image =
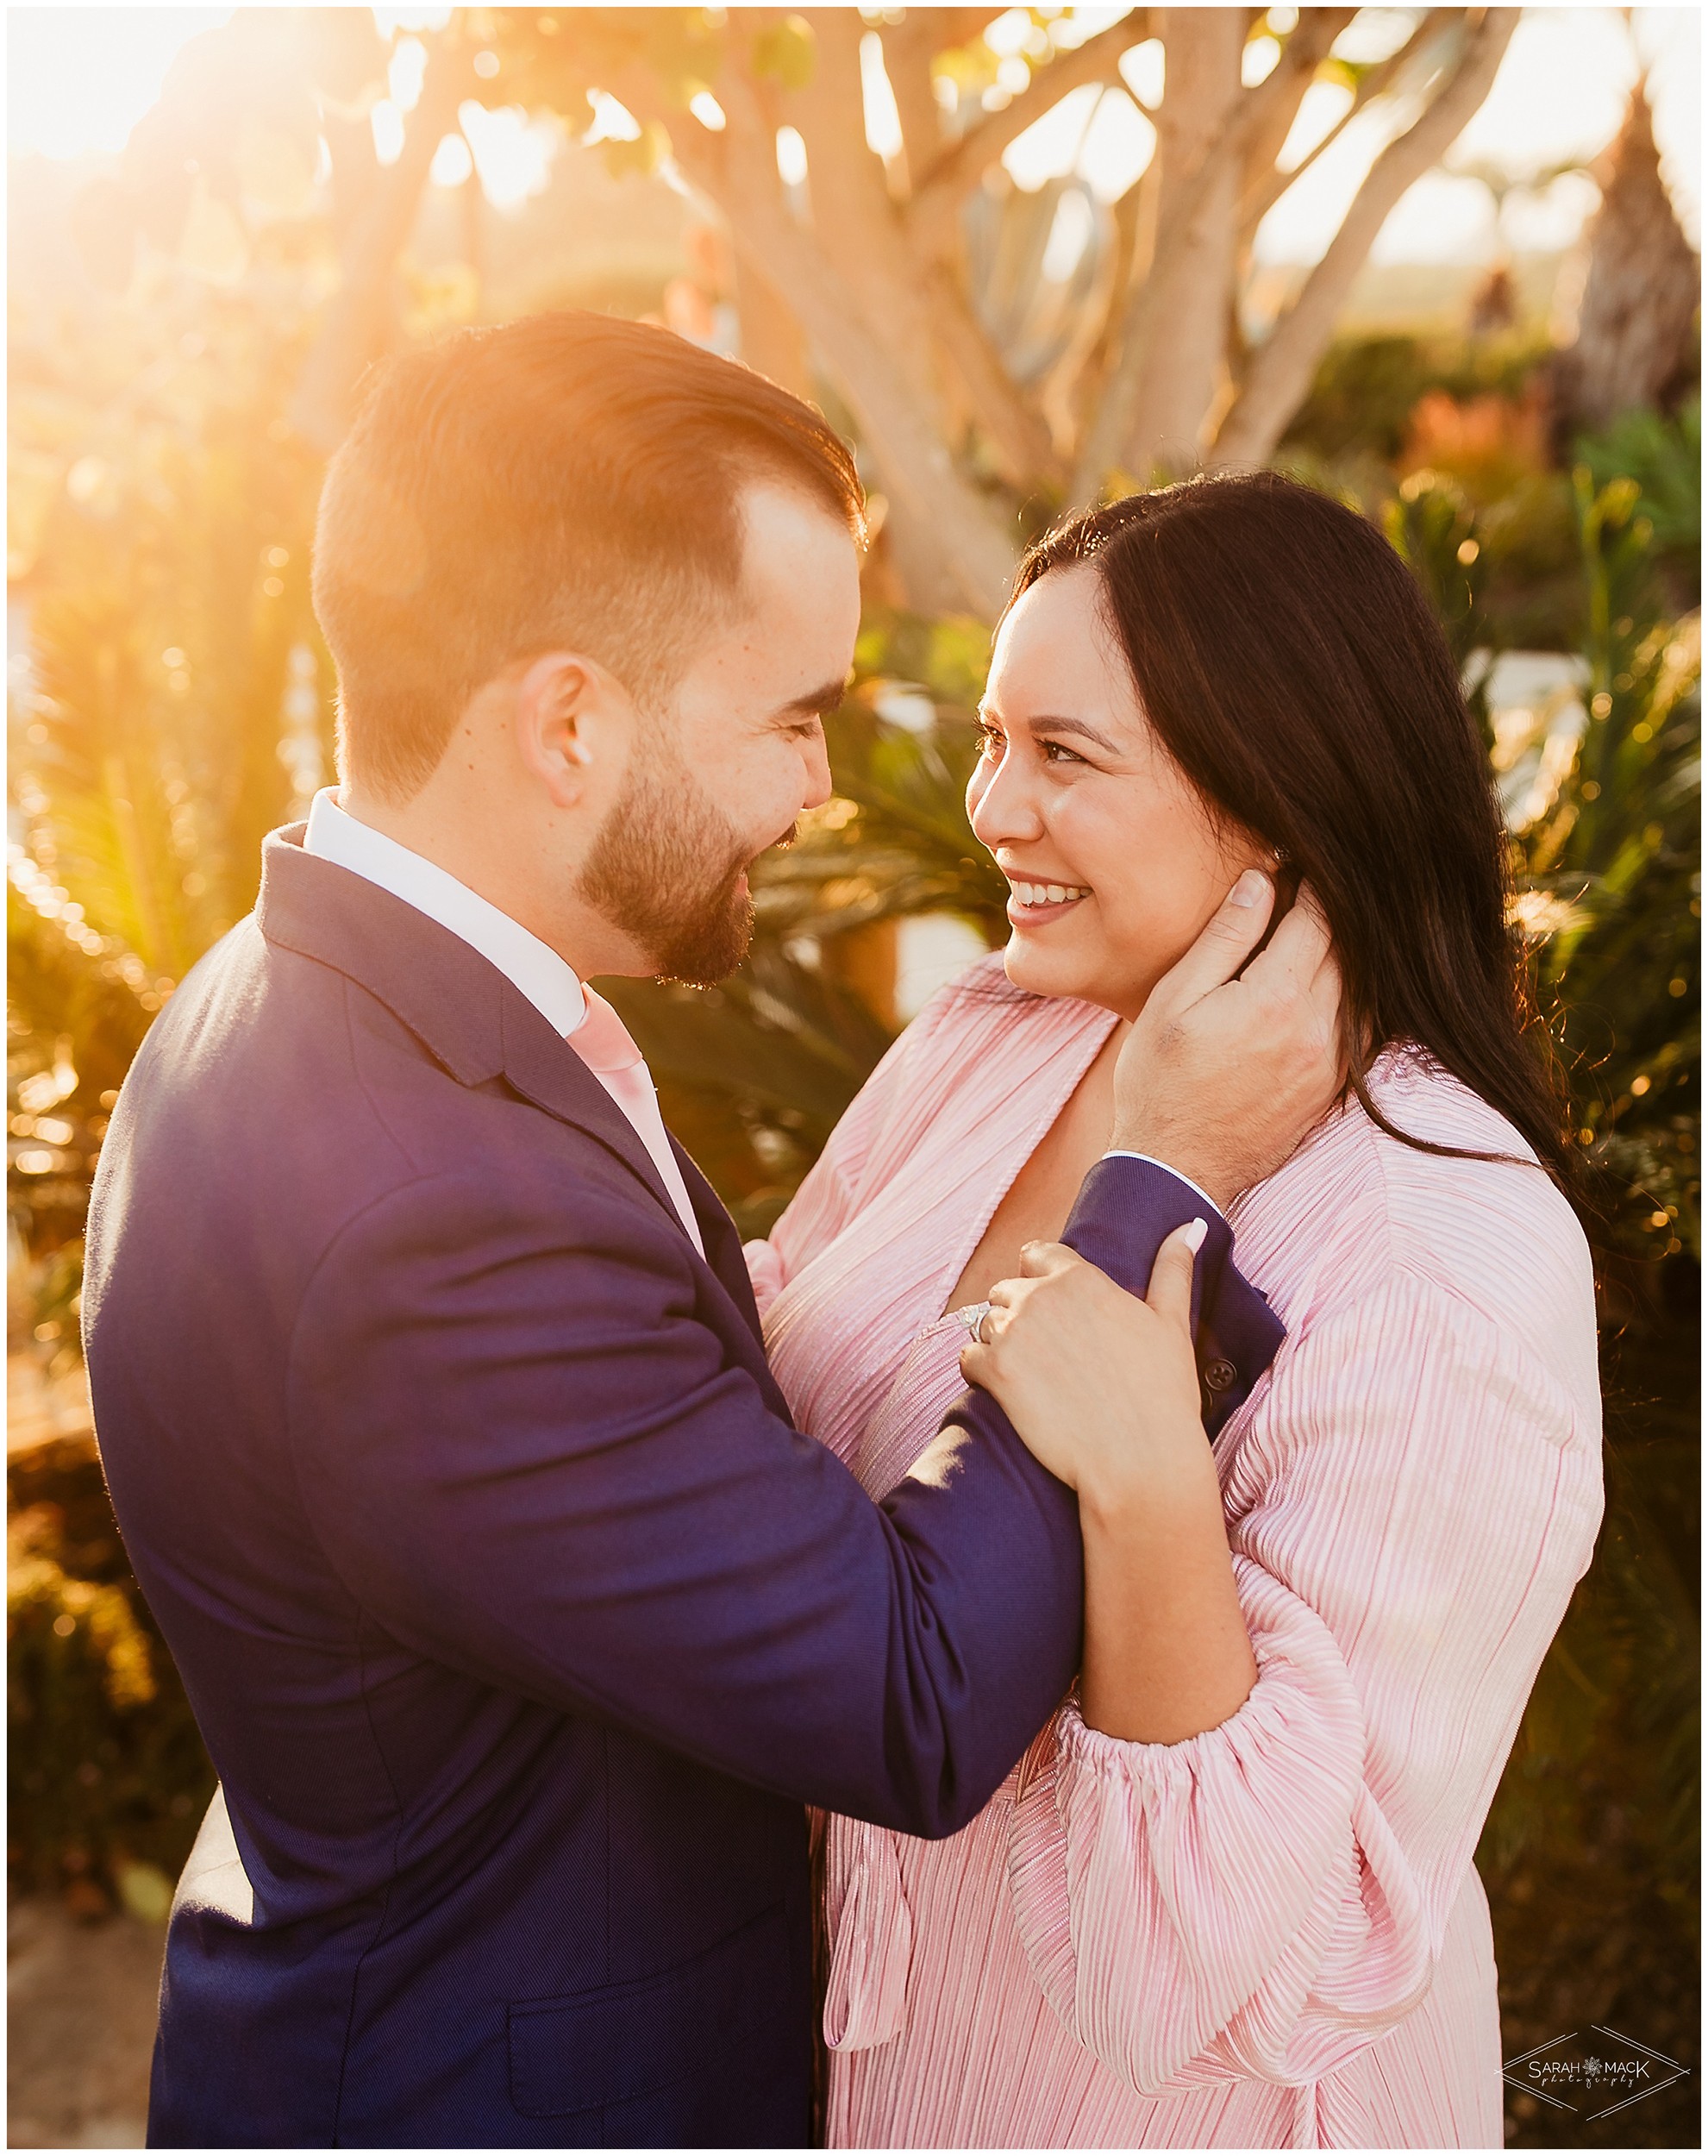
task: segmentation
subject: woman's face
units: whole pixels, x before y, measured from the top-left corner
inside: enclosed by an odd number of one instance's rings
[[[1029,587],[1008,612],[998,633],[981,714],[985,746],[967,791],[973,830],[1010,883],[1006,971],[1016,985],[1042,995],[1077,997],[1135,1017],[1158,981],[1192,944],[1246,867],[1271,868],[1274,856],[1261,840],[1217,817],[1167,753],[1144,716],[1127,663],[1103,617],[1100,581],[1091,566],[1052,571]]]

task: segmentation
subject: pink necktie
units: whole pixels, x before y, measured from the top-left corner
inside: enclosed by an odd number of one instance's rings
[[[566,1037],[569,1043],[641,1130],[644,1128],[647,1107],[656,1097],[641,1051],[615,1009],[596,992],[584,986],[585,1014],[580,1025]]]
[[[585,1014],[580,1025],[565,1037],[597,1078],[643,1141],[691,1238],[698,1247],[702,1241],[680,1169],[671,1150],[651,1078],[641,1052],[615,1008],[594,990],[583,986]]]

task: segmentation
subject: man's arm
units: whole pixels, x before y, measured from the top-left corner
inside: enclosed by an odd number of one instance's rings
[[[751,1783],[919,1834],[954,1832],[985,1802],[1067,1688],[1079,1658],[1082,1563],[1075,1501],[1002,1424],[970,1448],[953,1492],[910,1485],[877,1507],[831,1453],[780,1420],[696,1311],[698,1270],[684,1239],[619,1195],[566,1175],[540,1191],[499,1190],[472,1171],[408,1185],[362,1215],[323,1261],[295,1330],[290,1414],[304,1499],[328,1562],[379,1623],[410,1650],[500,1688],[615,1722]]]

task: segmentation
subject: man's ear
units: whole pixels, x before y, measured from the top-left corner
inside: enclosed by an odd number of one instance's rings
[[[566,809],[579,805],[585,799],[597,757],[610,755],[619,732],[624,732],[616,705],[626,700],[611,676],[594,661],[576,654],[555,651],[532,661],[516,687],[513,721],[517,749],[525,766],[546,789],[555,806]]]

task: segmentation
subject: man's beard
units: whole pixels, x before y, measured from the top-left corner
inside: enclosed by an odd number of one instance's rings
[[[708,799],[673,747],[656,736],[641,744],[623,792],[600,830],[578,880],[579,896],[641,944],[660,977],[708,987],[733,971],[747,954],[753,931],[754,909],[741,883],[749,856],[741,836],[728,818]]]

